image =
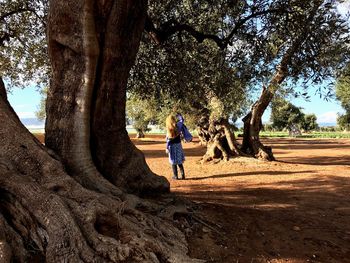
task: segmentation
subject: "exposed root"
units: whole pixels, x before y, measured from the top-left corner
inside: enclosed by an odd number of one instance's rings
[[[59,195],[48,190],[34,182],[31,182],[16,174],[7,172],[6,177],[1,177],[2,188],[11,198],[10,202],[2,203],[1,210],[7,213],[6,223],[16,232],[20,234],[20,239],[27,243],[32,242],[40,253],[46,256],[47,262],[56,262],[68,259],[74,261],[94,262],[98,261],[105,262],[156,262],[155,257],[160,262],[196,262],[186,256],[187,252],[187,247],[184,234],[166,220],[128,208],[127,204],[103,194],[92,192],[82,188],[77,185],[64,194],[61,190]],[[14,245],[5,243],[6,255],[11,258],[11,249]],[[29,253],[27,248],[27,253],[23,256],[26,262]],[[1,170],[1,175],[6,171]],[[12,204],[16,204],[15,209]]]

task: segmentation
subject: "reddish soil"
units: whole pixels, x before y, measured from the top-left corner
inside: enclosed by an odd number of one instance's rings
[[[164,137],[155,136],[133,142],[144,152],[149,165],[154,172],[166,176],[171,183],[172,191],[198,204],[198,212],[208,225],[189,234],[190,256],[205,259],[209,262],[296,262],[350,262],[350,139],[268,139],[263,142],[272,146],[277,161],[265,162],[247,158],[238,158],[225,162],[200,164],[199,160],[206,150],[195,142],[183,144],[186,157],[185,168],[188,179],[175,181],[171,179],[171,169],[165,153]]]

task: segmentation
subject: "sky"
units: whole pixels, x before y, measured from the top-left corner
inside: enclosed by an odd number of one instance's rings
[[[310,91],[311,98],[309,103],[304,100],[299,98],[297,99],[293,99],[291,102],[295,105],[303,108],[303,112],[307,114],[314,113],[316,114],[318,123],[336,123],[337,112],[342,114],[343,110],[338,102],[334,100],[330,101],[326,101],[317,95],[311,96],[314,94]],[[10,103],[18,115],[21,119],[26,118],[35,118],[35,111],[37,111],[40,101],[40,93],[33,87],[29,87],[22,89],[18,88],[14,88],[10,94],[8,94],[8,98]],[[270,110],[267,110],[263,116],[263,121],[264,123],[269,121],[270,114]]]
[[[35,118],[35,113],[37,110],[39,106],[41,97],[40,93],[36,89],[35,87],[30,86],[23,89],[19,88],[13,88],[11,92],[8,95],[8,99],[11,105],[14,109],[19,117],[19,118],[23,119],[24,118]]]
[[[295,105],[303,108],[303,112],[307,114],[312,113],[316,114],[318,123],[336,123],[337,113],[342,113],[343,111],[341,107],[338,102],[334,100],[329,102],[324,100],[317,95],[313,95],[310,91],[311,99],[308,103],[302,99],[293,99],[291,102]],[[9,101],[12,106],[20,118],[35,118],[35,111],[37,111],[40,101],[41,97],[39,91],[37,91],[35,87],[30,86],[23,89],[18,88],[14,88],[8,96]],[[338,7],[338,12],[344,15],[350,11],[350,0],[342,2],[344,3],[340,5]],[[270,110],[267,110],[263,116],[263,122],[268,122],[270,115]]]

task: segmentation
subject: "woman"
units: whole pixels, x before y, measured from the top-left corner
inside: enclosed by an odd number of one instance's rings
[[[166,128],[167,132],[166,139],[166,152],[169,156],[169,161],[172,166],[173,174],[173,179],[178,180],[178,173],[177,166],[179,166],[181,175],[181,179],[185,179],[185,174],[183,164],[185,160],[183,149],[181,143],[181,133],[183,126],[183,120],[182,115],[178,123],[174,115],[169,115],[166,120]]]

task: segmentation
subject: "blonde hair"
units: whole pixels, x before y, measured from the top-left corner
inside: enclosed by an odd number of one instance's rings
[[[166,119],[166,128],[168,137],[173,138],[177,136],[178,134],[176,123],[176,119],[174,115],[170,114]]]

